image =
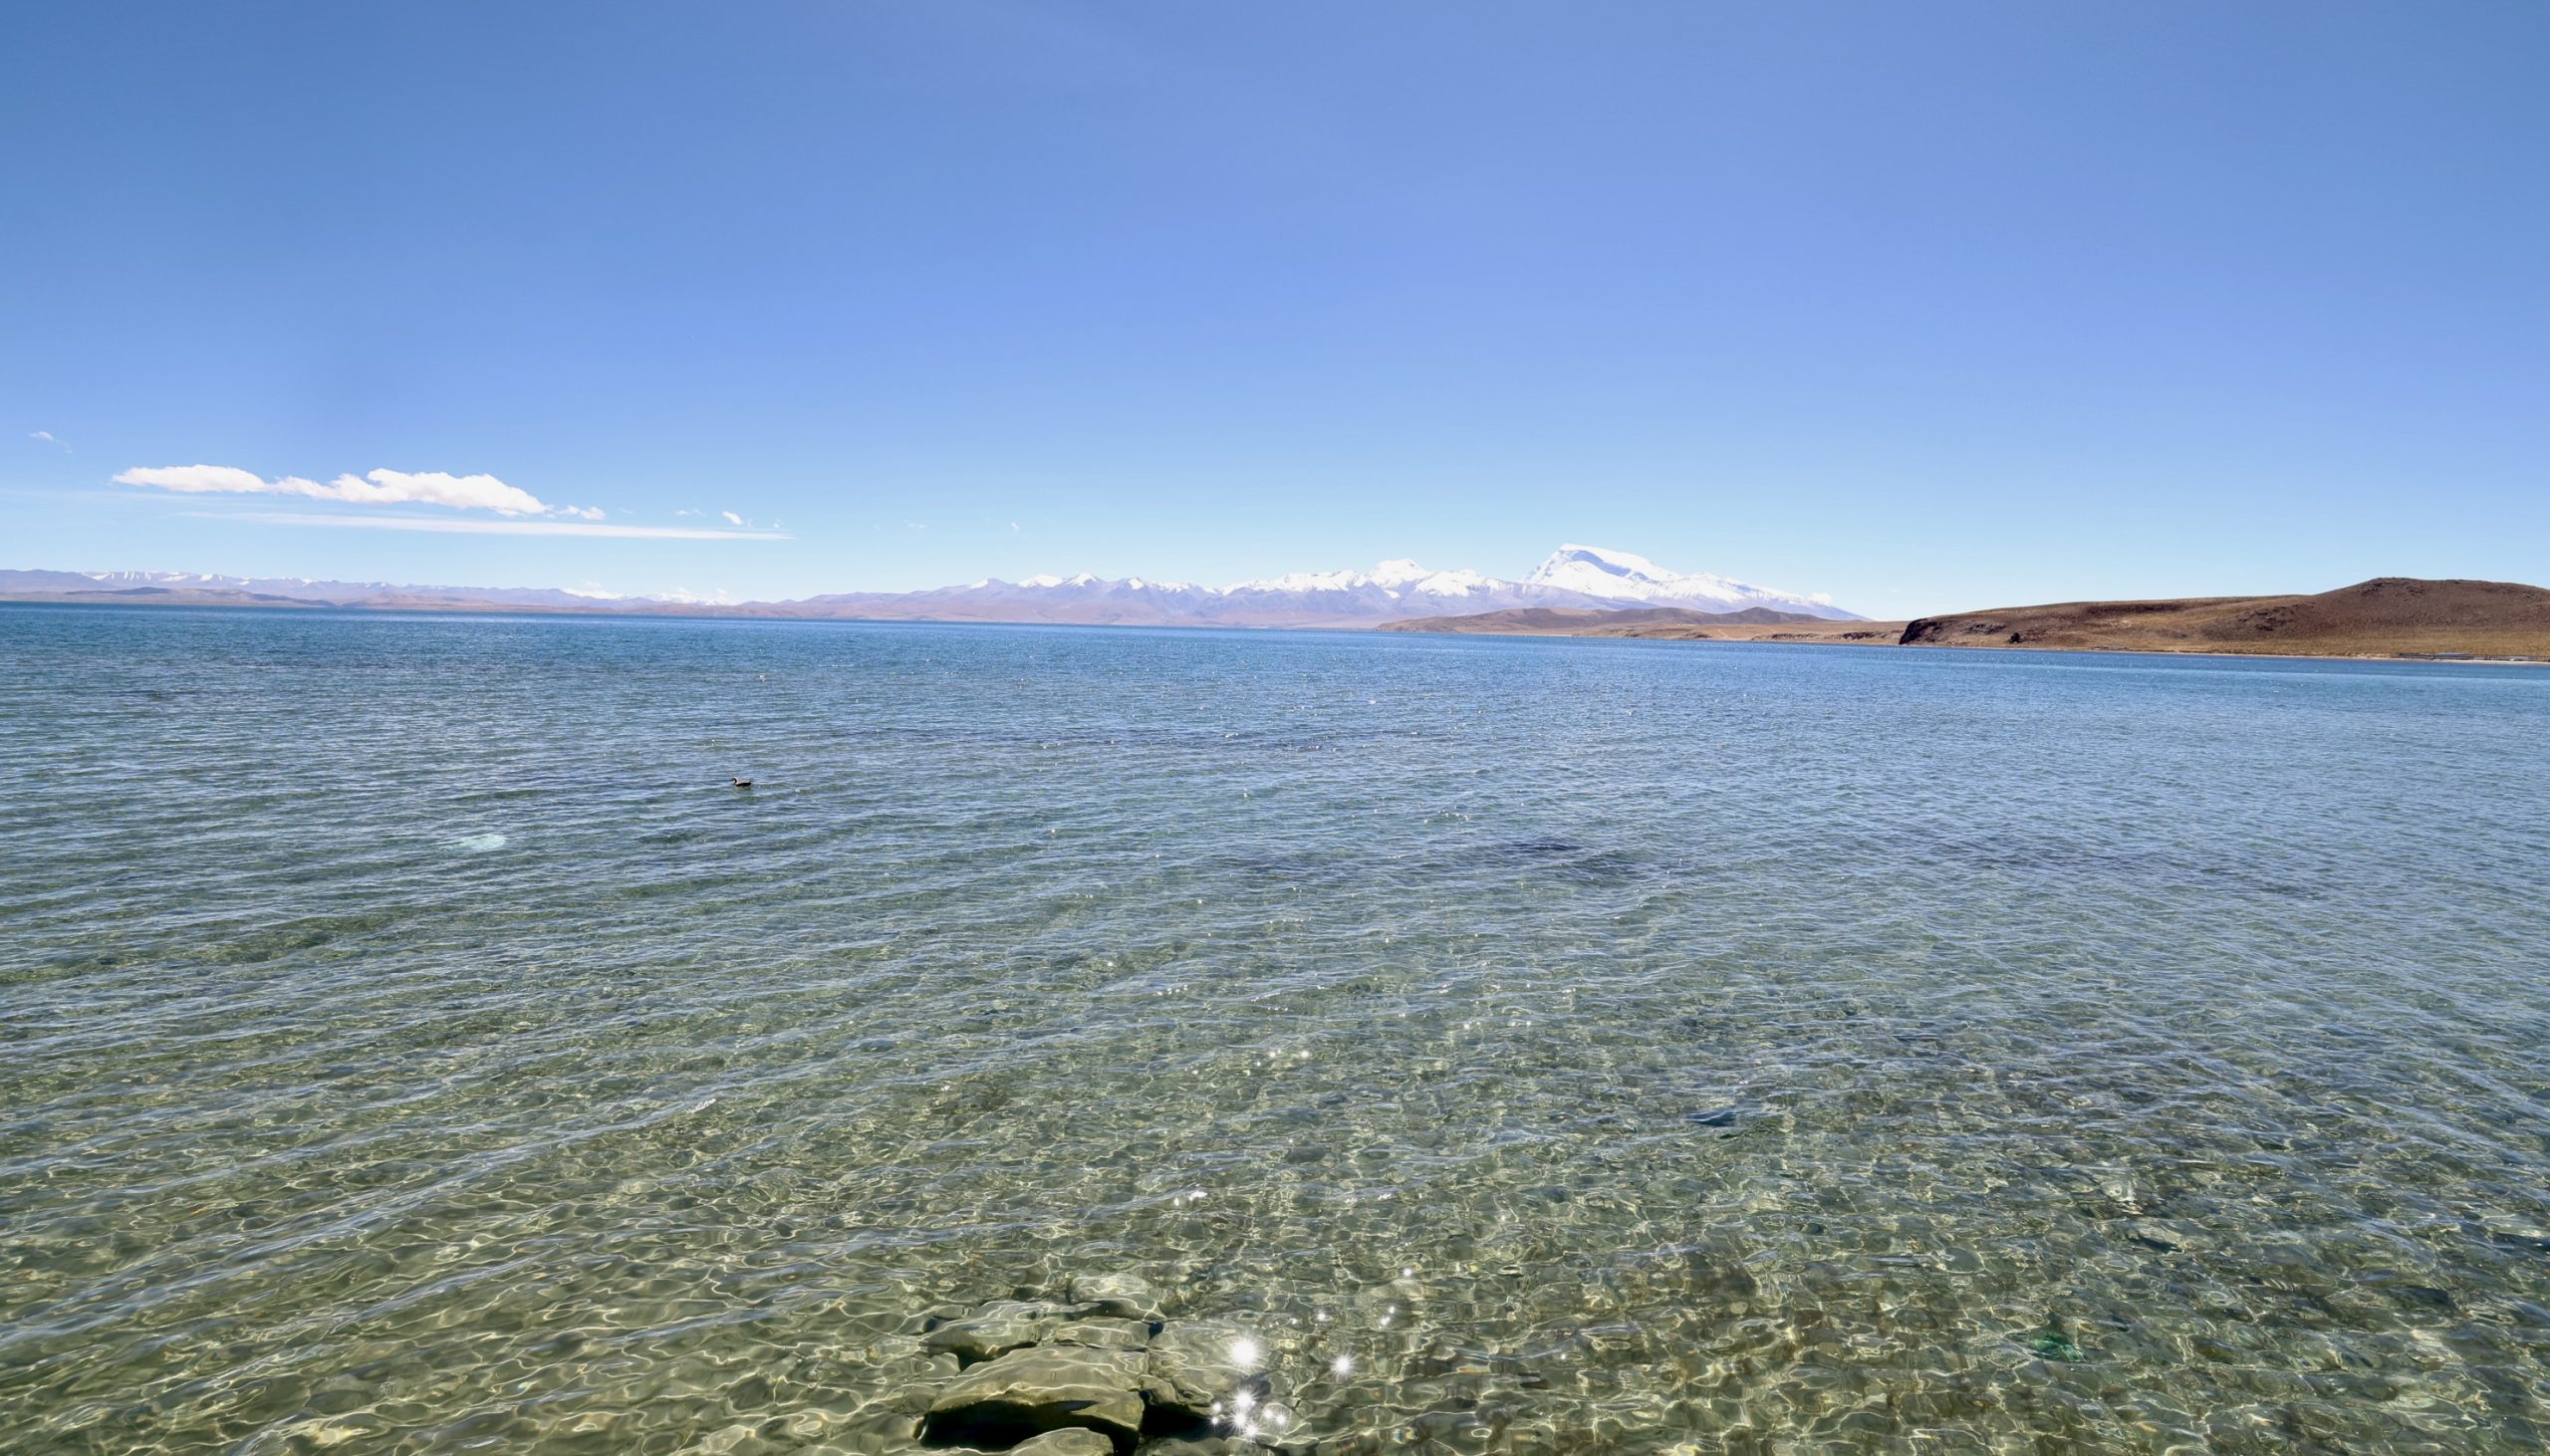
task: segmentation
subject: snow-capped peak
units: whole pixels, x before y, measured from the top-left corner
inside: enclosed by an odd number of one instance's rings
[[[1739,582],[1711,574],[1684,574],[1666,569],[1640,555],[1616,550],[1570,543],[1560,547],[1525,579],[1525,585],[1616,601],[1660,602],[1681,605],[1718,605],[1737,609],[1753,606],[1830,614],[1829,602]]]
[[[1034,595],[1035,610],[1157,610],[1176,620],[1178,613],[1201,613],[1208,619],[1228,620],[1243,612],[1258,618],[1322,621],[1375,620],[1530,607],[1594,607],[1631,604],[1726,610],[1757,607],[1829,616],[1849,616],[1823,599],[1778,592],[1712,575],[1677,573],[1632,553],[1570,543],[1560,548],[1519,584],[1468,570],[1433,571],[1410,559],[1388,559],[1368,571],[1300,572],[1213,588],[1134,577],[1111,581],[1090,573],[1030,576],[1016,585]],[[1010,591],[1003,583],[985,582],[932,595],[943,606],[947,593]]]
[[[1562,545],[1533,572],[1527,581],[1541,583],[1562,575],[1579,576],[1588,571],[1628,581],[1661,584],[1684,576],[1660,567],[1650,559],[1628,552],[1571,543]]]
[[[1353,593],[1376,589],[1393,600],[1405,593],[1442,597],[1461,596],[1482,587],[1500,585],[1478,573],[1467,571],[1432,572],[1410,559],[1384,561],[1368,572],[1350,570],[1319,573],[1291,573],[1277,578],[1237,583],[1219,590],[1224,596],[1247,593]]]

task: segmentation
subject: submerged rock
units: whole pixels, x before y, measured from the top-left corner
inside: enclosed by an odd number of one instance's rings
[[[1161,1319],[1158,1296],[1148,1281],[1129,1272],[1074,1275],[1067,1283],[1068,1298],[1077,1303],[1095,1306],[1100,1313],[1125,1319],[1155,1323]]]
[[[1068,1323],[1053,1329],[1044,1341],[1059,1345],[1077,1345],[1108,1349],[1133,1351],[1145,1348],[1152,1335],[1148,1323],[1133,1319],[1099,1318]]]
[[[1129,1445],[1140,1433],[1144,1416],[1145,1365],[1142,1356],[1081,1346],[1057,1346],[1021,1348],[970,1367],[936,1395],[923,1420],[923,1437],[933,1443],[1004,1447],[1046,1432],[1076,1427],[1099,1431],[1117,1445]]]
[[[1011,1456],[1114,1456],[1115,1444],[1108,1436],[1093,1430],[1073,1428],[1052,1431],[1033,1438],[1013,1448]]]
[[[1270,1352],[1268,1339],[1253,1328],[1226,1321],[1188,1321],[1168,1323],[1152,1337],[1148,1357],[1153,1400],[1206,1419],[1228,1414],[1233,1400],[1243,1396],[1250,1404],[1269,1395],[1272,1380],[1264,1373]]]
[[[1019,1348],[1038,1343],[1084,1309],[1043,1302],[995,1301],[964,1317],[939,1326],[922,1336],[923,1345],[930,1350],[949,1352],[967,1360],[990,1359]]]
[[[2050,1324],[2047,1328],[2028,1338],[2027,1343],[2039,1356],[2060,1362],[2071,1363],[2086,1362],[2090,1356],[2058,1326]]]

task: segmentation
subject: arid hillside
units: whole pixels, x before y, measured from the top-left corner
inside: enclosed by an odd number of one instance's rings
[[[1698,640],[1748,640],[1889,643],[1899,640],[1904,623],[1825,619],[1760,607],[1720,613],[1670,607],[1613,609],[1523,608],[1462,615],[1425,617],[1386,624],[1383,631]]]
[[[2453,654],[2550,657],[2550,590],[2511,583],[2382,578],[2316,595],[2059,604],[1956,613],[1913,620],[1901,637],[1907,645],[2008,646],[2065,649],[2327,655]]]

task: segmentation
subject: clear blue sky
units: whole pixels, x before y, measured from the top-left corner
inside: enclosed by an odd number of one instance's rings
[[[2550,4],[1579,3],[743,3],[739,5],[38,4],[12,15],[1,97],[0,564],[795,596],[1081,569],[1214,582],[1402,557],[1516,576],[1562,540],[1600,543],[1890,613],[2064,598],[2319,589],[2386,573],[2550,579]],[[572,516],[439,505],[403,485],[333,484],[377,470],[490,476]],[[112,484],[126,470],[198,464],[320,483],[302,496]],[[725,528],[729,511],[784,540],[600,534]]]

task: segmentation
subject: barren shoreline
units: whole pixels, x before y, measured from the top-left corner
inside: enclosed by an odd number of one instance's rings
[[[1836,620],[1757,608],[1729,614],[1663,607],[1528,608],[1395,621],[1368,627],[1320,620],[1218,628],[1226,630],[1370,630],[1393,633],[1566,637],[1833,646],[1907,646],[2009,651],[2073,651],[2172,656],[2281,657],[2345,661],[2428,661],[2550,666],[2550,591],[2518,584],[2386,578],[2318,595],[2060,604],[1938,615],[1903,621]],[[411,613],[772,620],[943,621],[967,625],[1162,625],[1138,621],[1007,622],[985,619],[885,616],[797,607],[793,604],[653,605],[643,608],[515,604],[413,595],[331,603],[239,593],[126,589],[121,591],[0,594],[0,601],[23,605],[219,607]]]
[[[2363,660],[2492,661],[2537,664],[2550,659],[2550,591],[2520,584],[2384,578],[2318,595],[2054,604],[1922,617],[1905,622],[1762,621],[1721,623],[1702,614],[1640,612],[1555,619],[1548,613],[1486,613],[1473,617],[1436,617],[1393,624],[1383,630],[1867,645]]]

